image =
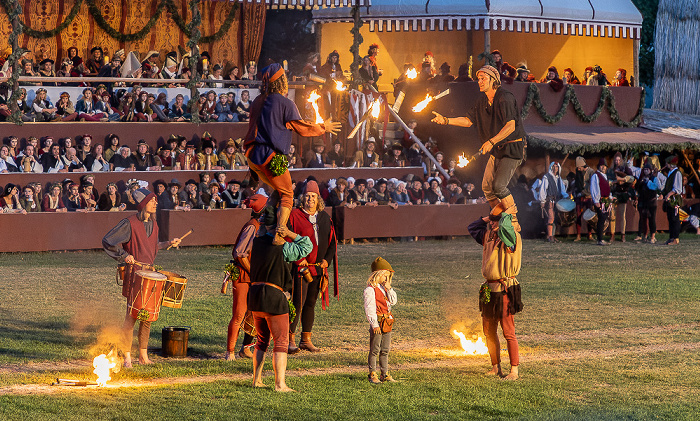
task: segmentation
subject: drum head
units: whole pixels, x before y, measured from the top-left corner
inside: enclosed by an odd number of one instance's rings
[[[156,280],[167,280],[166,276],[158,272],[152,271],[141,270],[136,272],[136,275],[141,276],[139,277],[146,278]]]
[[[596,217],[596,212],[590,209],[587,209],[583,214],[582,216],[584,220],[589,221]]]
[[[572,212],[575,208],[575,203],[573,200],[569,199],[562,199],[558,201],[557,200],[556,205],[557,209],[562,212]]]

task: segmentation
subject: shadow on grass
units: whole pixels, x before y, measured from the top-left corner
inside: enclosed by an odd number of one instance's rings
[[[97,330],[96,326],[82,330],[78,336],[72,331],[68,322],[63,320],[50,320],[40,321],[20,320],[14,319],[0,319],[0,335],[5,343],[25,344],[25,346],[11,346],[0,349],[0,354],[7,356],[31,359],[57,359],[66,358],[66,348],[77,349],[82,349],[89,344],[89,340],[79,337],[83,335],[87,338],[94,337]]]

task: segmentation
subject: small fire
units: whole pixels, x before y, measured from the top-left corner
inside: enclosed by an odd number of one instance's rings
[[[484,355],[488,353],[488,349],[484,341],[481,337],[478,337],[476,341],[470,341],[466,339],[465,334],[456,330],[452,330],[452,333],[459,337],[460,342],[463,349],[464,354],[473,355]]]
[[[116,361],[112,358],[112,353],[110,350],[109,357],[105,354],[101,354],[94,358],[93,363],[94,369],[93,373],[95,373],[98,377],[96,381],[99,386],[106,386],[107,381],[111,380],[110,373],[110,369],[116,368]]]
[[[460,168],[463,168],[467,166],[470,162],[470,160],[462,153],[458,158],[458,162],[457,166]]]
[[[412,69],[407,70],[405,74],[408,79],[415,79],[417,76],[417,70],[414,68],[410,68]]]
[[[371,105],[371,116],[375,119],[379,118],[381,106],[379,99],[376,99]]]
[[[335,87],[337,91],[341,91],[341,92],[346,90],[348,88],[346,87],[345,87],[341,81],[335,81],[336,85],[336,87]]]
[[[426,108],[427,106],[433,99],[430,95],[431,94],[426,94],[426,98],[417,104],[412,109],[413,112],[419,112]]]
[[[311,103],[316,115],[315,123],[320,124],[324,122],[320,114],[319,109],[317,102],[320,97],[320,96],[315,90],[311,92],[307,101]]]

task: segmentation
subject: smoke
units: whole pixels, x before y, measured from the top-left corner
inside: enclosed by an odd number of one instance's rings
[[[109,355],[111,351],[113,356],[117,356],[116,359],[117,365],[110,370],[114,373],[119,372],[121,367],[122,367],[123,361],[120,345],[123,341],[123,334],[120,327],[112,325],[103,327],[100,330],[97,337],[96,343],[90,347],[88,352],[92,356],[103,354]]]
[[[452,324],[449,331],[455,338],[458,337],[451,332],[454,330],[464,333],[466,338],[469,340],[476,340],[479,335],[483,336],[483,332],[481,320],[474,320],[469,319],[461,321]]]

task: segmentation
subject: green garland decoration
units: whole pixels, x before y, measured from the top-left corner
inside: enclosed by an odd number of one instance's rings
[[[360,46],[364,40],[360,30],[363,25],[363,22],[360,16],[359,6],[352,7],[353,26],[350,32],[353,37],[353,43],[349,50],[353,56],[353,61],[350,66],[351,73],[353,78],[353,87],[357,88],[361,82],[359,75],[359,69],[362,61],[362,57],[360,54]]]
[[[159,19],[164,9],[165,9],[166,1],[162,0],[158,5],[155,12],[143,28],[136,32],[128,34],[123,34],[113,28],[104,18],[96,4],[96,0],[86,0],[88,6],[88,10],[98,26],[103,30],[112,38],[122,42],[130,42],[140,40],[144,38],[148,34]]]
[[[231,6],[227,16],[218,30],[213,34],[206,36],[200,38],[199,42],[203,44],[211,43],[220,39],[230,30],[232,24],[239,6],[238,1]],[[179,13],[176,5],[173,0],[164,0],[174,22],[186,36],[191,37],[191,29]]]
[[[612,150],[629,151],[637,153],[646,152],[671,152],[679,150],[687,150],[700,151],[700,144],[691,142],[678,143],[672,144],[665,143],[661,144],[637,143],[633,144],[625,143],[614,143],[602,142],[595,144],[571,143],[561,143],[528,135],[527,138],[528,144],[528,148],[540,148],[558,152],[562,154],[587,154],[606,153]]]
[[[149,316],[150,318],[150,313],[149,311],[145,309],[141,309],[137,314],[137,320],[144,321],[148,321]]]
[[[272,174],[276,177],[281,175],[285,173],[289,166],[289,161],[286,155],[278,153],[275,153],[274,157],[273,157],[268,166]]]
[[[234,263],[230,263],[224,266],[224,272],[228,274],[230,279],[235,282],[240,276],[240,269]]]
[[[201,14],[197,6],[200,0],[190,0],[189,6],[192,13],[192,19],[186,27],[189,39],[186,45],[191,53],[188,64],[191,71],[191,75],[190,79],[185,86],[190,90],[190,99],[188,102],[188,108],[191,114],[191,122],[197,125],[202,124],[199,115],[199,91],[197,85],[202,81],[201,76],[197,70],[197,66],[201,57],[198,46],[201,36],[199,28],[201,24]]]
[[[19,61],[22,55],[26,51],[18,46],[18,39],[22,32],[22,24],[14,26],[9,38],[9,44],[13,50],[11,54],[7,59],[10,63],[13,69],[12,76],[7,80],[8,85],[13,92],[8,101],[12,114],[8,117],[8,121],[12,122],[17,125],[23,125],[22,117],[22,113],[17,105],[17,101],[21,95],[21,91],[18,87],[18,79],[20,75],[20,70]],[[19,18],[22,14],[22,8],[19,2],[14,2],[7,11],[10,25],[16,18],[19,22]]]
[[[645,92],[642,90],[640,98],[639,108],[634,118],[629,122],[624,121],[619,117],[619,113],[615,105],[615,99],[611,90],[606,86],[602,87],[601,95],[595,110],[591,115],[586,115],[580,102],[572,85],[566,85],[563,101],[561,106],[557,113],[553,115],[549,115],[541,101],[539,88],[536,83],[531,83],[528,89],[527,96],[521,111],[521,118],[524,119],[529,115],[529,110],[533,104],[537,112],[544,121],[550,124],[554,124],[560,121],[566,113],[569,103],[573,104],[574,110],[578,118],[585,123],[592,123],[598,119],[606,105],[611,118],[615,124],[621,127],[638,127],[641,122],[644,105]]]
[[[24,23],[20,21],[20,25],[23,33],[30,37],[40,39],[45,39],[53,37],[59,34],[71,24],[79,12],[83,2],[83,0],[76,0],[76,1],[69,13],[60,24],[53,29],[40,31],[31,28]],[[9,0],[1,0],[0,3],[8,15],[9,17],[12,2]]]

